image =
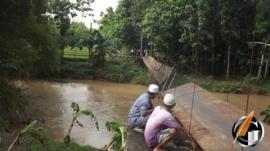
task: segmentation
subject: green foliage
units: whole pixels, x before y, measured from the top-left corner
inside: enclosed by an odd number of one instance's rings
[[[74,47],[78,47],[82,48],[83,44],[83,41],[87,38],[89,37],[90,33],[89,29],[82,23],[80,22],[72,22],[70,28],[68,32],[68,40],[69,38],[68,45],[72,47],[72,48]]]
[[[115,150],[119,150],[119,151],[124,149],[126,141],[126,136],[127,130],[126,132],[126,127],[122,126],[122,125],[116,122],[106,122],[105,127],[106,125],[107,130],[113,133],[113,137],[111,143],[106,147],[108,148],[104,150],[108,150],[112,144],[112,148]]]
[[[264,115],[264,120],[263,121],[268,124],[270,124],[270,104],[265,110],[260,113],[263,117]]]
[[[7,80],[0,77],[0,120],[1,118],[0,125],[0,130],[5,128],[9,128],[10,124],[9,126],[11,115],[12,114],[14,114],[14,112],[21,114],[27,113],[28,105],[29,103],[26,95],[22,90],[22,89],[17,87],[16,85],[11,82]],[[16,119],[11,119],[14,120]]]
[[[98,68],[95,74],[96,78],[108,80],[116,82],[129,82],[137,84],[148,84],[149,80],[150,80],[147,72],[146,69],[145,69],[139,65],[138,66],[139,63],[134,61],[133,58],[124,58],[116,57],[112,56],[113,60],[108,59],[102,68]]]
[[[140,24],[146,9],[152,5],[155,1],[153,0],[135,0],[131,1],[121,0],[116,10],[114,12],[112,8],[107,9],[107,12],[103,17],[101,21],[101,25],[100,30],[102,34],[108,42],[110,47],[110,49],[116,50],[120,50],[121,48],[126,47],[130,50],[132,48],[140,48],[140,38],[142,30],[140,28]],[[146,44],[147,42],[148,41],[143,42]]]
[[[223,0],[219,1],[211,0],[192,0],[188,1],[184,0],[152,1],[139,0],[127,1],[121,0],[116,10],[108,9],[106,14],[102,18],[100,30],[102,34],[109,42],[112,48],[117,49],[125,47],[129,49],[134,48],[140,48],[140,37],[143,32],[143,45],[144,49],[150,49],[149,53],[163,62],[168,63],[185,73],[195,72],[207,75],[211,74],[215,77],[219,77],[223,76],[227,73],[233,76],[244,76],[248,74],[255,75],[259,66],[260,57],[262,52],[258,46],[251,50],[248,46],[246,42],[255,41],[260,41],[267,42],[269,38],[269,22],[270,14],[267,0],[251,1],[240,0],[238,1],[231,1]],[[268,52],[265,56],[269,57]],[[262,62],[265,66],[266,61]]]
[[[186,52],[184,48],[191,48],[190,42],[191,44],[194,39],[194,35],[191,30],[194,28],[192,23],[193,19],[192,13],[194,8],[190,5],[185,9],[184,1],[171,0],[167,2],[163,1],[158,1],[150,8],[146,12],[142,21],[142,29],[145,34],[147,39],[151,40],[151,44],[154,49],[160,51],[162,55],[166,57],[170,57],[171,63],[178,60],[177,56],[181,54],[185,55],[190,53]],[[169,58],[165,58],[167,62]]]
[[[257,81],[255,77],[246,76],[245,78],[240,78],[236,80],[230,80],[224,81],[226,80],[215,79],[211,76],[207,77],[202,76],[198,77],[182,75],[177,75],[174,80],[171,87],[173,87],[181,85],[190,82],[194,82],[202,87],[207,90],[214,92],[233,93],[246,93],[249,91],[259,94],[266,94],[270,89],[270,81]]]
[[[81,146],[75,143],[66,144],[62,143],[57,143],[52,141],[48,139],[45,130],[42,136],[45,136],[42,142],[40,142],[41,138],[36,136],[38,135],[33,135],[29,133],[27,133],[20,138],[20,145],[18,146],[18,150],[23,151],[96,151],[98,150],[94,148],[89,146]]]
[[[75,143],[66,144],[62,143],[58,143],[50,141],[47,141],[42,144],[38,143],[36,140],[31,137],[27,136],[25,136],[22,141],[22,143],[20,146],[20,151],[98,151],[98,149],[96,149],[90,146],[82,146]]]
[[[58,46],[57,42],[58,36],[57,32],[56,25],[50,17],[45,14],[48,8],[48,1],[43,0],[39,1],[33,0],[23,0],[19,2],[5,0],[0,2],[1,11],[0,16],[2,18],[2,22],[0,24],[0,49],[1,51],[0,62],[14,66],[16,70],[10,72],[5,70],[2,72],[5,72],[5,76],[16,77],[47,76],[57,72],[58,68]]]
[[[15,138],[11,144],[8,149],[8,151],[12,150],[12,149],[18,140],[22,137],[28,134],[29,135],[39,141],[39,143],[43,143],[47,137],[46,134],[45,130],[42,128],[37,126],[37,121],[34,121],[32,122],[21,130],[19,133]]]
[[[70,136],[72,128],[73,128],[74,124],[76,124],[81,127],[83,127],[83,124],[78,120],[78,116],[79,117],[82,115],[88,116],[95,121],[95,125],[98,131],[99,129],[99,127],[97,119],[93,113],[89,110],[88,109],[82,110],[80,108],[78,104],[74,102],[73,101],[71,105],[73,116],[72,121],[67,133],[67,134],[64,138],[64,142],[65,144],[69,144],[71,140]]]

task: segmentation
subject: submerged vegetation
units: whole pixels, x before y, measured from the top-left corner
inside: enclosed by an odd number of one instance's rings
[[[127,131],[126,127],[116,122],[106,122],[106,124],[105,125],[108,131],[112,132],[113,136],[111,142],[106,146],[105,146],[104,150],[106,151],[110,149],[111,148],[118,151],[123,151],[126,144],[126,139]]]
[[[83,127],[83,125],[78,119],[80,116],[85,115],[83,116],[88,116],[95,121],[95,124],[98,131],[99,129],[99,127],[97,119],[93,113],[88,109],[81,110],[78,104],[74,102],[72,102],[71,106],[73,114],[72,114],[73,116],[72,121],[68,130],[67,134],[64,138],[64,142],[65,144],[69,144],[71,140],[70,136],[72,128],[73,128],[74,124],[79,125],[77,126]]]

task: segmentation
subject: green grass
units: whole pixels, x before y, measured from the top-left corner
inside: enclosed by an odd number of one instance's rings
[[[107,61],[105,62],[104,67],[97,69],[96,73],[95,75],[97,79],[103,79],[116,82],[127,82],[137,84],[148,84],[150,80],[146,69],[142,67],[136,62],[131,58],[120,58],[114,59],[106,57]]]
[[[173,83],[172,87],[178,86],[184,84],[184,83],[193,82],[199,85],[205,89],[209,91],[217,92],[232,93],[246,93],[247,91],[248,85],[244,82],[244,78],[241,79],[243,80],[227,80],[229,81],[223,80],[218,79],[220,80],[215,79],[212,77],[195,77],[188,75],[177,75]],[[265,80],[263,81],[256,81],[250,82],[249,87],[252,89],[250,90],[259,94],[265,94],[270,91],[270,80]]]
[[[89,53],[88,48],[84,47],[81,49],[80,49],[77,47],[72,48],[70,47],[66,47],[64,50],[64,58],[77,59],[89,59]]]

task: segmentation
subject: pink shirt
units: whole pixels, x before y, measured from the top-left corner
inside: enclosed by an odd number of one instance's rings
[[[163,107],[159,106],[157,106],[152,113],[148,120],[145,128],[144,135],[146,143],[149,147],[154,147],[158,145],[158,141],[159,133],[163,130],[167,129],[168,128],[180,128],[180,126],[173,115]]]

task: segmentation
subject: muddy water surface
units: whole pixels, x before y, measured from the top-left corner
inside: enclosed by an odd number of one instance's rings
[[[49,133],[49,137],[56,141],[63,141],[64,137],[72,119],[72,114],[70,106],[73,100],[79,104],[81,109],[90,109],[97,116],[100,126],[100,131],[96,131],[94,123],[89,117],[82,117],[79,119],[84,126],[83,128],[76,126],[72,129],[71,138],[79,144],[87,144],[99,148],[110,142],[111,134],[106,130],[105,125],[106,121],[117,121],[126,125],[127,123],[127,117],[129,109],[132,103],[140,94],[146,90],[145,86],[126,84],[120,84],[104,82],[90,81],[84,80],[86,81],[70,81],[67,83],[52,82],[44,81],[27,81],[23,82],[30,92],[32,96],[32,107],[36,115],[42,117],[45,121],[43,126],[47,128]]]

